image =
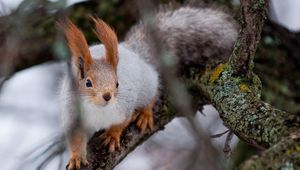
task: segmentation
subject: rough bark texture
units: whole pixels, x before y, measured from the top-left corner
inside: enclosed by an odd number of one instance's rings
[[[246,170],[269,169],[289,169],[293,170],[300,169],[300,132],[298,131],[283,139],[269,149],[258,156],[254,156],[238,168],[242,170]]]
[[[241,4],[243,4],[241,7],[241,19],[242,17],[241,26],[242,28],[239,34],[238,40],[237,40],[229,62],[234,71],[234,73],[240,75],[244,74],[245,75],[250,76],[253,66],[253,60],[254,56],[257,46],[257,44],[260,40],[261,33],[264,23],[267,0],[241,0]]]
[[[300,119],[299,115],[293,115],[277,109],[260,100],[260,94],[261,84],[259,78],[253,74],[252,70],[253,58],[259,41],[264,19],[265,5],[268,2],[256,0],[258,1],[241,1],[242,9],[242,19],[241,30],[233,52],[228,63],[220,65],[208,74],[210,76],[204,76],[203,79],[209,87],[202,86],[206,89],[208,88],[208,94],[219,112],[226,126],[230,128],[238,136],[253,145],[260,147],[271,148],[263,154],[262,158],[257,159],[257,161],[252,161],[251,166],[245,166],[245,169],[266,169],[267,167],[271,169],[277,169],[286,166],[286,162],[291,167],[299,167],[299,151],[297,148],[299,140],[288,140],[288,136],[294,133],[299,135]],[[270,156],[269,153],[273,153],[273,158],[280,159],[275,156],[279,154],[283,161],[279,161],[273,164],[263,158]],[[290,148],[294,154],[298,156],[285,156],[284,152]],[[280,150],[277,147],[285,148]],[[247,10],[251,7],[251,11]],[[263,166],[267,164],[269,166]]]
[[[258,77],[254,76],[252,80],[249,80],[242,77],[238,77],[234,76],[233,71],[229,65],[220,65],[211,72],[209,78],[207,76],[202,79],[206,81],[204,88],[209,92],[210,97],[214,103],[224,123],[229,129],[233,130],[235,134],[244,140],[253,145],[265,148],[267,148],[275,144],[280,141],[282,137],[287,136],[296,129],[300,127],[300,117],[277,109],[266,103],[260,100],[260,96],[259,93],[261,85]]]

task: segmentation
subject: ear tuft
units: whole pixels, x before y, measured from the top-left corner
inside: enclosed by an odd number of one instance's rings
[[[65,24],[64,31],[66,38],[68,42],[68,45],[72,54],[72,62],[75,62],[76,67],[77,66],[80,77],[83,78],[85,74],[89,68],[92,62],[92,58],[89,51],[87,42],[82,32],[74,25],[70,19],[67,19]]]
[[[113,67],[116,70],[118,62],[118,42],[117,37],[115,33],[109,25],[108,25],[102,20],[98,18],[91,17],[92,19],[95,23],[96,29],[96,33],[98,37],[105,47],[105,55],[106,61],[108,61]]]

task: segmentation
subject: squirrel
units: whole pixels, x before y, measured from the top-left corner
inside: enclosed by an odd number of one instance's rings
[[[72,74],[74,78],[76,90],[72,89],[72,81],[69,75],[64,76],[61,90],[63,123],[65,128],[67,138],[68,148],[70,152],[70,159],[67,165],[67,170],[76,169],[88,165],[86,154],[86,148],[89,135],[101,129],[105,129],[105,131],[99,138],[111,153],[120,147],[120,137],[123,131],[129,124],[132,120],[136,120],[136,124],[142,132],[153,127],[153,108],[159,95],[160,82],[156,56],[152,56],[147,27],[142,21],[132,27],[126,37],[124,42],[119,43],[115,32],[101,19],[91,17],[95,24],[95,32],[102,44],[94,45],[89,47],[83,33],[68,19],[64,31],[70,52],[71,52]],[[232,17],[221,10],[209,8],[182,7],[174,10],[168,9],[159,10],[154,17],[154,22],[157,27],[160,37],[164,43],[165,49],[172,53],[181,60],[188,63],[192,62],[201,64],[202,60],[208,61],[213,60],[219,55],[229,55],[233,45],[237,37],[237,25]],[[78,93],[81,106],[81,124],[74,126],[76,117],[74,114],[73,99],[76,93]]]

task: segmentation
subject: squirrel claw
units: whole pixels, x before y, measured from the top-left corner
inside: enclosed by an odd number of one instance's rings
[[[143,112],[145,113],[140,113],[138,119],[138,120],[136,124],[139,128],[142,131],[140,132],[144,132],[148,127],[151,131],[153,128],[153,120],[152,111],[151,113],[147,113]]]
[[[69,160],[69,162],[66,167],[67,170],[79,170],[81,167],[81,165],[86,166],[88,166],[88,161],[85,159],[87,158],[73,157]]]
[[[139,116],[140,113],[137,111],[132,115],[130,123],[131,122],[135,122]]]
[[[120,136],[118,135],[107,132],[106,132],[100,136],[100,138],[102,141],[102,145],[106,146],[107,147],[108,147],[109,152],[113,152],[117,149],[120,148]]]

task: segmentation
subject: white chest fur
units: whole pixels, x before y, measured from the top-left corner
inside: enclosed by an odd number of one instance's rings
[[[126,115],[123,113],[119,111],[117,101],[115,101],[112,103],[103,107],[104,106],[99,106],[92,104],[88,101],[83,99],[82,102],[82,108],[84,116],[83,117],[82,116],[84,125],[88,130],[92,131],[96,131],[100,129],[103,129],[108,128],[113,124],[118,124],[124,122],[126,119]]]

